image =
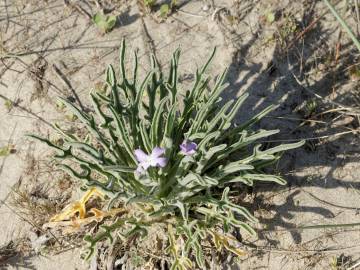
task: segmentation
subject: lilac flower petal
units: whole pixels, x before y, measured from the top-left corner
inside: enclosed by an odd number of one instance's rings
[[[140,166],[145,170],[146,170],[151,166],[153,166],[151,162],[151,160],[150,160],[143,162],[139,163],[139,167]]]
[[[168,161],[167,158],[163,157],[161,158],[157,158],[157,163],[156,165],[162,168],[166,166]]]
[[[180,144],[181,153],[185,155],[192,155],[196,153],[197,145],[196,143],[186,140],[185,139],[181,145]]]
[[[186,152],[187,151],[186,146],[183,142],[180,146],[180,148],[182,152]]]
[[[153,158],[157,158],[164,154],[165,153],[165,149],[164,148],[156,147],[152,150],[151,157]]]
[[[193,142],[188,142],[187,147],[187,151],[195,151],[197,148],[197,144]]]
[[[148,156],[145,152],[140,149],[137,149],[135,151],[134,150],[135,156],[138,162],[143,163],[141,162],[146,162],[148,160]]]
[[[159,163],[159,160],[163,158],[162,157],[158,157],[154,158],[155,157],[150,157],[149,162],[150,166],[153,167],[157,167]]]
[[[167,163],[167,159],[166,158],[162,156],[165,152],[165,148],[155,147],[152,151],[150,155],[148,155],[143,151],[140,149],[136,149],[135,152],[135,156],[138,162],[138,167],[135,173],[137,175],[143,174],[150,167],[165,167]]]
[[[139,176],[144,174],[145,172],[145,170],[140,164],[135,171],[135,175]]]

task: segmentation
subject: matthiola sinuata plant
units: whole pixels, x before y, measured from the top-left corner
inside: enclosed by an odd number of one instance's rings
[[[93,253],[97,242],[120,235],[125,239],[133,236],[146,237],[149,227],[155,224],[163,224],[168,234],[168,253],[172,257],[172,269],[186,269],[195,267],[192,261],[196,261],[197,266],[204,268],[206,264],[203,256],[202,240],[211,239],[217,249],[223,247],[239,255],[242,251],[229,244],[231,238],[226,234],[235,227],[252,235],[256,234],[251,225],[258,221],[244,206],[233,203],[229,196],[233,183],[240,183],[251,186],[256,182],[272,182],[282,185],[286,183],[280,176],[263,173],[262,168],[278,160],[283,151],[301,146],[303,142],[284,144],[265,149],[259,144],[254,144],[256,140],[278,133],[280,130],[251,130],[252,125],[273,110],[275,106],[270,106],[244,123],[237,125],[232,122],[248,94],[222,104],[220,96],[225,87],[226,69],[211,87],[210,79],[205,73],[214,55],[216,50],[201,69],[196,70],[194,83],[184,96],[179,93],[178,75],[179,49],[173,54],[167,75],[161,72],[155,57],[151,57],[151,70],[140,83],[138,79],[138,59],[135,52],[133,70],[129,77],[125,67],[125,42],[123,42],[120,53],[120,78],[118,81],[114,68],[110,65],[106,72],[106,82],[109,92],[105,94],[95,91],[90,94],[95,113],[83,111],[66,99],[61,100],[78,118],[88,135],[85,141],[55,126],[65,142],[61,145],[56,144],[47,139],[33,135],[29,135],[47,144],[58,152],[55,157],[59,160],[59,166],[72,176],[82,181],[87,189],[95,187],[110,197],[109,210],[116,201],[122,201],[125,209],[136,205],[136,211],[124,212],[110,225],[102,225],[96,235],[89,235],[84,238],[89,244],[89,256]]]

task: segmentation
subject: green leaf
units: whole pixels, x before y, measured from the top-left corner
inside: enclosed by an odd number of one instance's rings
[[[0,147],[0,157],[4,157],[9,155],[15,151],[15,150],[12,145],[5,145],[7,146]]]
[[[196,173],[190,172],[188,175],[181,179],[178,179],[179,184],[185,187],[189,188],[189,186],[193,186],[198,185],[203,187],[207,187],[216,186],[218,183],[218,181],[214,178],[206,176],[203,177]]]
[[[150,153],[152,150],[150,138],[146,126],[145,122],[142,120],[141,119],[139,128],[140,130],[140,134],[142,139],[143,145],[147,152]]]
[[[118,135],[129,156],[131,157],[134,163],[136,163],[136,160],[134,154],[134,149],[129,137],[129,136],[125,128],[125,125],[123,121],[112,106],[109,106],[110,111],[111,111],[116,123],[116,127],[118,132]]]
[[[229,128],[232,122],[240,108],[249,95],[250,94],[246,93],[244,94],[238,98],[235,104],[231,110],[226,116],[224,120],[224,121],[220,127],[221,130],[225,130],[225,129]]]
[[[177,103],[174,103],[170,109],[170,110],[167,117],[165,127],[165,131],[164,138],[172,138],[172,135],[174,131],[175,122],[176,120],[176,112],[178,105]]]
[[[215,131],[211,133],[204,137],[203,141],[202,139],[201,141],[198,145],[198,149],[199,149],[203,152],[207,151],[206,150],[205,148],[208,143],[211,144],[210,142],[215,140],[220,136],[221,132],[219,131]]]
[[[192,141],[199,139],[202,139],[206,137],[204,136],[208,135],[204,132],[200,132],[202,133],[196,133],[188,137],[189,140]]]
[[[203,173],[205,168],[209,161],[213,156],[219,152],[223,151],[227,146],[226,144],[222,144],[217,146],[212,147],[208,150],[203,153],[197,165],[196,172],[200,174]]]
[[[101,107],[100,101],[99,101],[97,97],[94,93],[90,93],[91,98],[95,111],[102,121],[104,126],[106,126],[113,120],[112,118],[107,116],[103,111]]]
[[[244,131],[240,132],[241,136],[235,143],[231,145],[227,148],[221,153],[207,165],[206,169],[211,168],[215,164],[220,161],[228,158],[231,153],[238,151],[257,140],[261,138],[267,137],[278,133],[280,131],[278,130],[260,130],[248,136],[248,132]]]
[[[7,110],[9,111],[14,107],[14,103],[10,100],[6,99],[8,100],[5,100],[4,104]]]
[[[281,185],[286,185],[287,182],[281,177],[279,176],[263,174],[250,174],[246,173],[241,176],[243,178],[252,181],[256,181],[271,182],[275,182]]]
[[[254,124],[261,120],[261,119],[269,113],[277,108],[279,106],[271,105],[253,117],[244,124],[234,128],[228,131],[221,137],[226,138],[233,136],[233,135],[238,133],[249,128],[250,127]]]
[[[234,176],[236,177],[231,177],[223,179],[221,181],[222,184],[231,183],[236,183],[240,182],[245,184],[249,186],[253,186],[253,180],[251,179],[245,178],[242,176]]]
[[[174,104],[176,100],[177,90],[178,72],[177,73],[179,63],[180,53],[180,49],[177,49],[173,54],[170,65],[169,75],[168,76],[168,80],[166,86],[168,86],[168,87],[170,91],[171,99],[170,97],[171,104]]]
[[[265,15],[266,19],[269,24],[272,24],[275,20],[275,13],[271,11],[268,11]]]
[[[152,148],[159,146],[160,140],[160,134],[162,127],[161,123],[162,123],[161,115],[163,114],[164,110],[164,106],[165,104],[168,100],[168,98],[165,98],[161,100],[155,112],[154,116],[152,120],[150,136],[152,145]]]
[[[93,121],[93,117],[89,115],[82,111],[70,102],[63,98],[59,97],[58,99],[64,104],[65,104],[68,109],[75,115],[77,116],[79,120],[83,122],[85,124],[90,125],[90,121],[91,123]]]
[[[143,81],[137,94],[136,93],[136,98],[134,103],[134,107],[137,108],[136,114],[137,113],[141,111],[141,107],[142,103],[141,101],[143,97],[145,91],[148,85],[149,81],[150,80],[153,73],[154,72],[149,72]]]
[[[79,141],[80,139],[73,135],[63,131],[57,123],[54,123],[53,127],[55,127],[53,128],[59,132],[59,133],[65,140],[70,141]]]
[[[66,142],[65,145],[68,146],[72,147],[73,149],[77,149],[81,151],[82,153],[87,155],[91,157],[95,160],[100,163],[104,163],[105,162],[105,158],[102,151],[99,151],[90,145],[89,144],[75,141],[73,142]]]
[[[213,90],[210,94],[210,96],[208,100],[205,105],[203,105],[197,113],[194,122],[189,131],[189,136],[195,133],[199,132],[204,122],[213,108],[214,104],[220,95],[222,91],[227,87],[223,83],[227,73],[227,69],[225,69],[222,74],[221,74],[217,80]]]
[[[232,162],[224,166],[220,166],[216,172],[214,173],[214,177],[220,178],[220,179],[230,174],[242,171],[251,170],[255,169],[254,168],[252,165],[244,164],[240,161],[234,161],[236,162]]]
[[[156,2],[156,0],[144,0],[144,4],[147,6],[151,6],[150,7],[154,5]]]
[[[67,149],[63,149],[59,147],[53,143],[49,140],[33,134],[26,134],[25,136],[35,139],[39,141],[48,145],[49,147],[54,149],[57,150],[58,154],[54,157],[61,158],[65,158],[69,156],[72,156],[71,152],[71,148]]]
[[[226,113],[229,108],[230,108],[234,101],[235,100],[230,100],[218,111],[216,116],[208,123],[207,127],[207,131],[208,133],[212,131],[213,131],[214,128],[216,128],[220,120],[225,119]]]
[[[121,44],[120,51],[120,58],[119,56],[120,62],[120,71],[122,78],[122,84],[125,84],[126,82],[126,74],[125,63],[126,45],[125,39],[123,39]]]
[[[160,11],[160,16],[164,18],[165,18],[169,15],[170,11],[170,8],[168,4],[163,4],[162,6],[161,4]]]
[[[117,82],[115,72],[113,67],[111,66],[113,65],[109,65],[106,72],[106,81],[111,89],[111,99],[114,107],[118,110],[120,110],[119,91],[118,93]]]
[[[131,168],[126,166],[116,165],[112,165],[110,166],[105,166],[103,167],[105,171],[106,170],[119,172],[130,173],[134,173],[135,169],[136,168]]]
[[[283,144],[280,145],[266,150],[261,153],[266,154],[274,154],[280,152],[286,151],[291,149],[295,149],[300,147],[304,145],[305,144],[305,140],[301,140],[301,141],[295,143]]]
[[[112,30],[116,24],[116,16],[107,16],[103,14],[100,12],[99,12],[95,14],[92,19],[96,26],[104,32],[108,32]]]

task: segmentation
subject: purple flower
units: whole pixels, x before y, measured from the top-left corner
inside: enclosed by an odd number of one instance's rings
[[[180,146],[181,152],[183,154],[187,156],[194,155],[192,154],[196,153],[197,148],[197,144],[186,139],[185,139]]]
[[[162,168],[166,166],[167,162],[167,158],[164,157],[165,149],[159,147],[155,147],[152,151],[150,155],[148,155],[143,151],[140,149],[136,149],[135,152],[135,156],[137,160],[139,163],[136,172],[138,175],[145,173],[146,170],[150,167],[160,167]]]
[[[139,164],[137,168],[134,173],[135,173],[136,176],[139,176],[145,174],[145,171],[143,167]]]

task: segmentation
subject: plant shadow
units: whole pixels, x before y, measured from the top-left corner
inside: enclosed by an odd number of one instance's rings
[[[252,36],[245,42],[233,36],[235,50],[229,70],[227,80],[231,83],[224,92],[223,98],[227,100],[245,92],[249,93],[248,103],[240,110],[237,121],[241,122],[272,104],[279,104],[278,108],[257,124],[254,128],[281,129],[280,133],[262,142],[265,148],[287,142],[294,142],[301,139],[310,138],[304,147],[285,153],[272,172],[283,174],[288,182],[287,186],[280,187],[270,184],[259,184],[249,190],[256,196],[253,203],[244,205],[255,211],[262,209],[275,213],[271,218],[260,217],[260,222],[268,228],[264,231],[277,229],[290,231],[294,243],[302,243],[302,234],[295,229],[299,224],[292,220],[296,214],[311,213],[330,220],[336,216],[332,207],[342,207],[332,202],[322,201],[324,206],[300,206],[295,198],[307,188],[333,189],[353,187],[356,191],[360,189],[360,184],[356,179],[343,181],[337,174],[336,170],[358,160],[360,151],[354,132],[334,139],[331,135],[358,128],[357,118],[349,113],[335,110],[337,104],[355,108],[357,99],[352,91],[345,91],[334,94],[334,90],[349,82],[348,68],[358,61],[351,43],[342,44],[340,52],[325,41],[337,34],[338,29],[326,29],[318,20],[318,3],[314,1],[300,19],[296,19],[297,30],[290,39],[280,40],[281,36],[274,39],[275,45],[270,57],[265,62],[251,61],[258,45],[259,36],[264,35],[261,28],[253,32]],[[267,200],[265,195],[268,191],[281,192],[286,196],[280,204],[273,204]],[[309,180],[310,176],[298,176],[290,171],[310,171],[314,174],[315,168],[328,168],[326,173],[315,174],[315,180]],[[258,235],[273,244],[279,243],[276,239],[269,239],[261,230]],[[315,100],[317,105],[311,113],[307,112],[307,104]],[[282,21],[288,16],[285,8],[279,11]],[[310,74],[316,71],[320,73],[309,84]],[[305,191],[316,200],[321,201],[317,194]],[[274,35],[278,35],[284,25],[279,24]],[[346,209],[357,211],[358,207],[345,207]],[[346,123],[337,125],[337,121]],[[313,28],[306,27],[313,23]],[[337,59],[338,52],[342,57]],[[324,98],[317,97],[314,93]]]

